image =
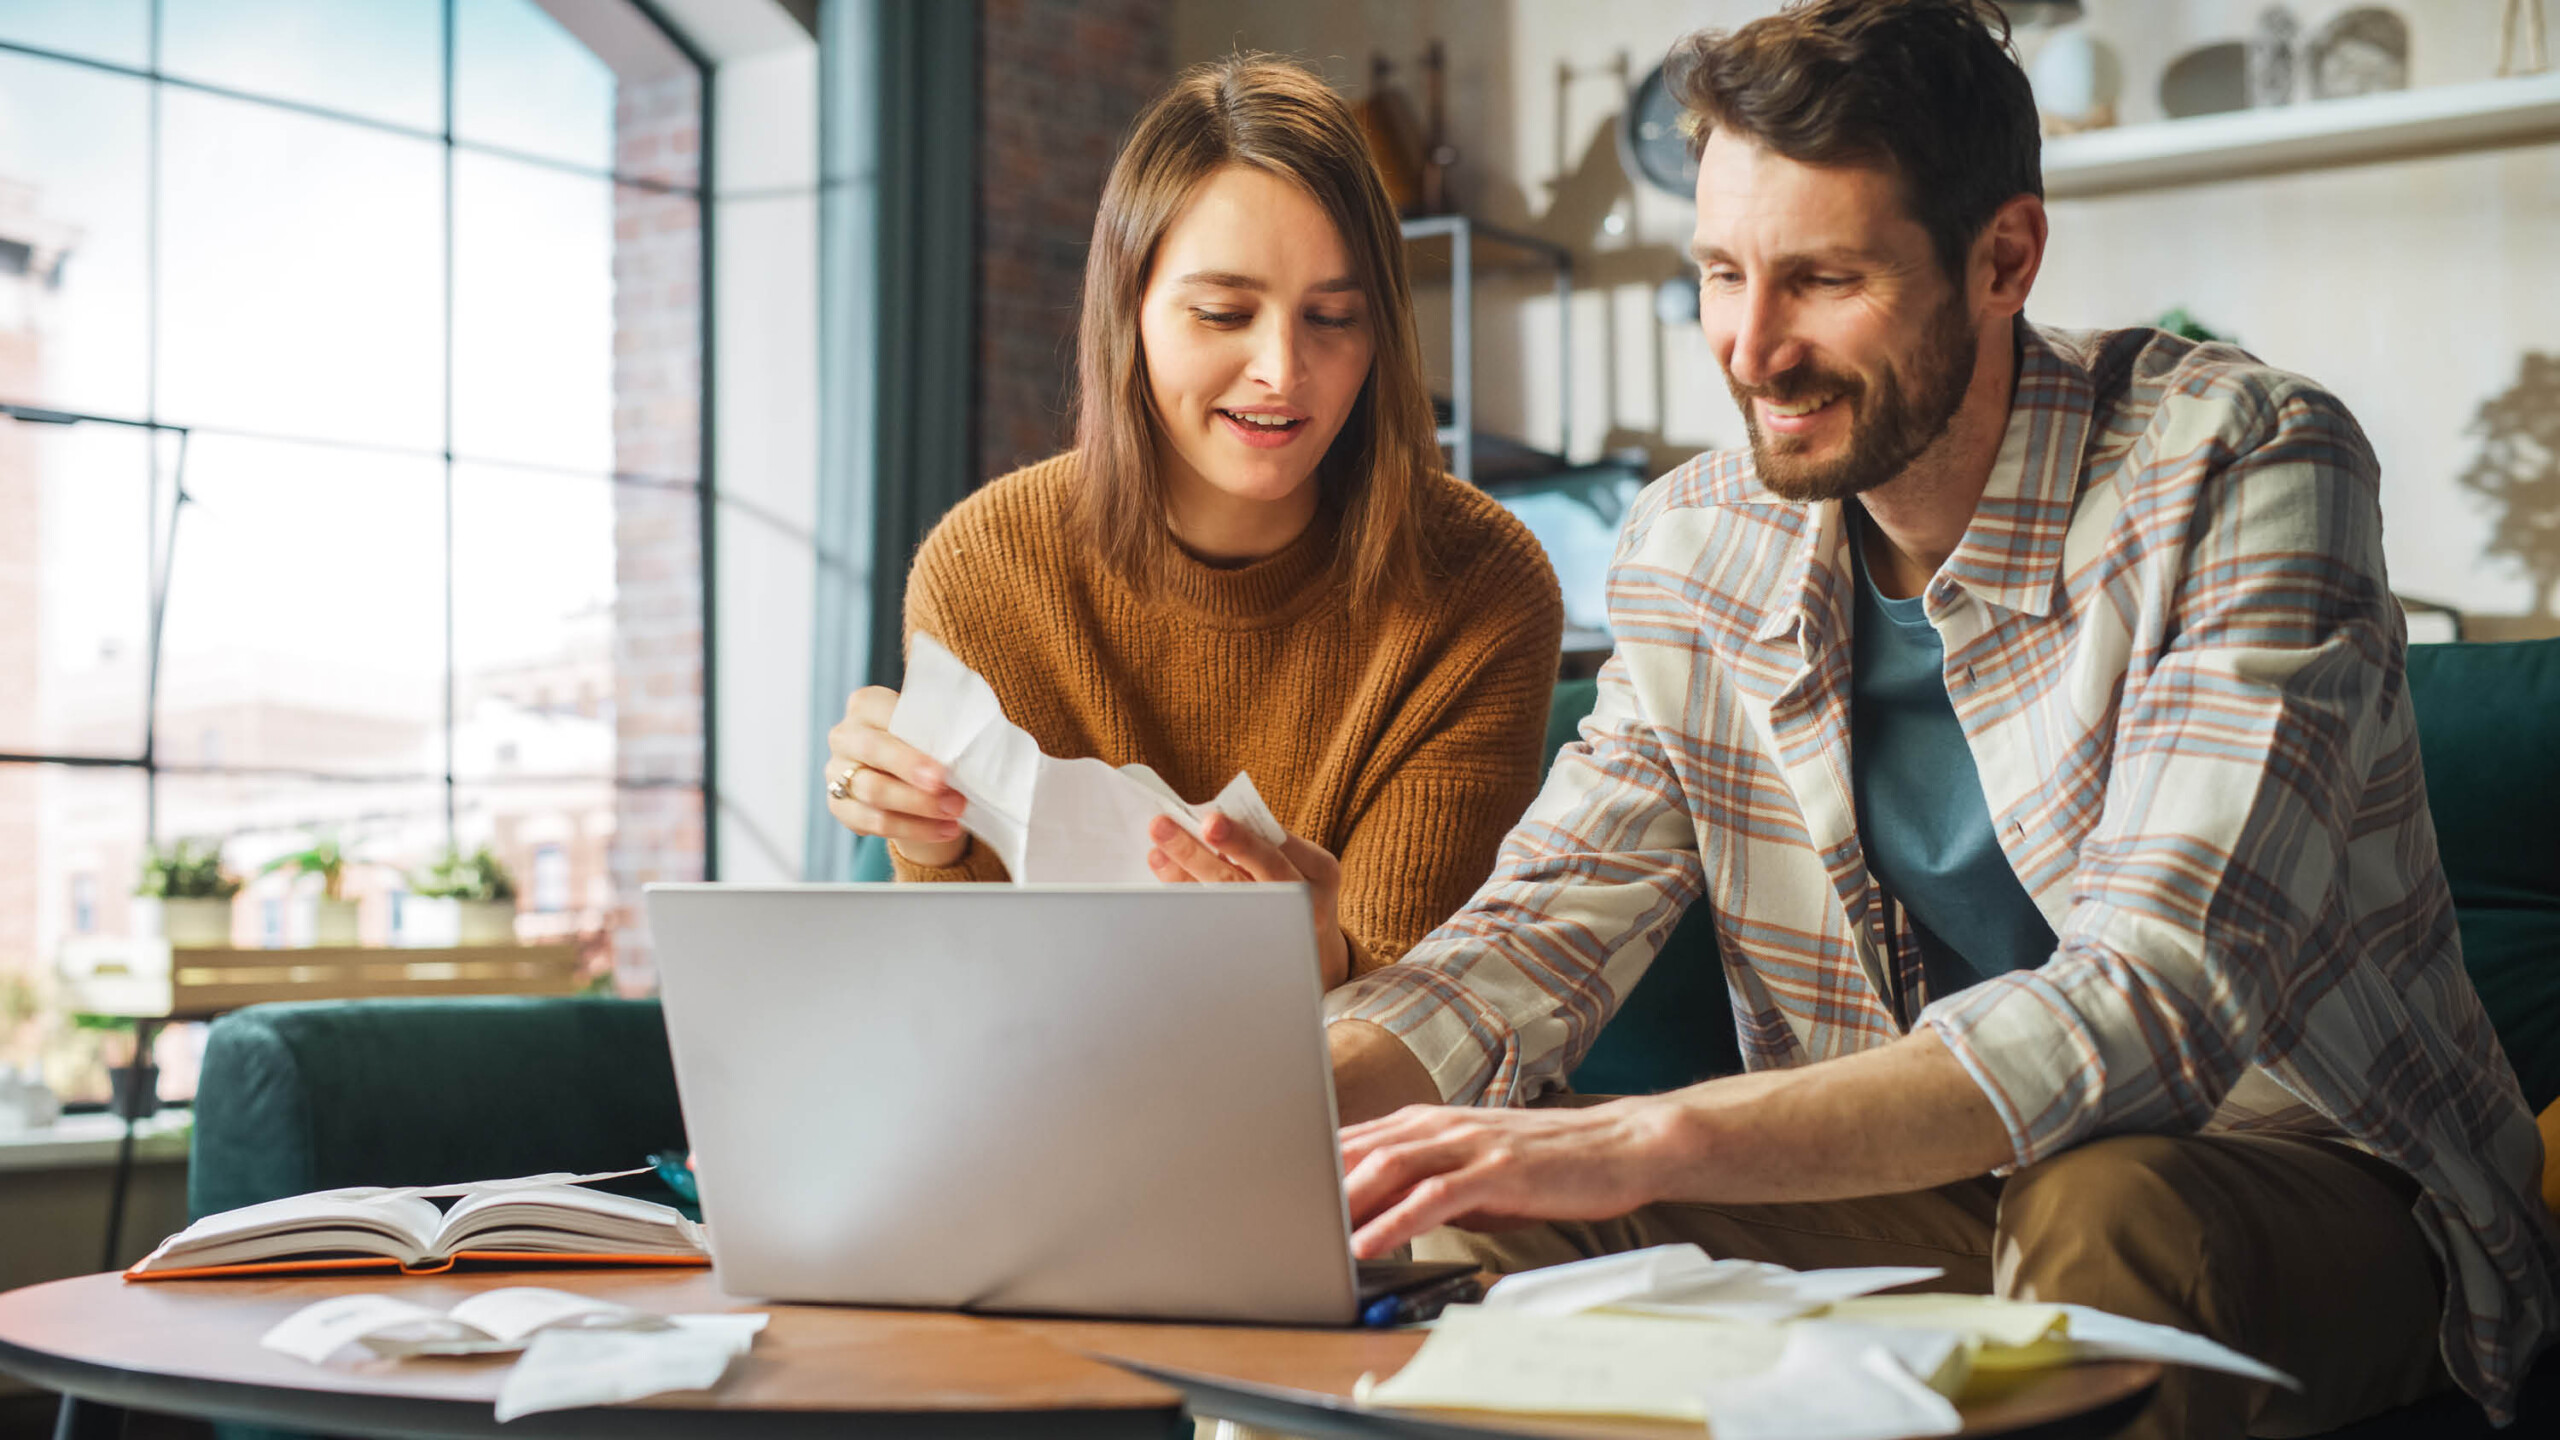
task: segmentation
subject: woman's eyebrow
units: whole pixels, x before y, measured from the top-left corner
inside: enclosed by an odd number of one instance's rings
[[[1261,278],[1234,272],[1210,271],[1195,271],[1182,276],[1177,283],[1262,293],[1270,287]],[[1326,280],[1310,287],[1312,293],[1333,293],[1356,292],[1361,289],[1359,282],[1349,275]]]

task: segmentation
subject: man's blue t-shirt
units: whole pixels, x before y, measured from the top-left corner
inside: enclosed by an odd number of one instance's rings
[[[1944,683],[1944,648],[1918,597],[1893,600],[1876,589],[1863,554],[1868,522],[1852,501],[1849,542],[1857,576],[1850,691],[1852,774],[1860,840],[1868,867],[1886,891],[1899,900],[1914,926],[1933,996],[1944,997],[1997,973],[2042,965],[2057,941],[1999,847],[1977,770]]]

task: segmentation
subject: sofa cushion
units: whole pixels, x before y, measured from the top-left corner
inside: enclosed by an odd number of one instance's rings
[[[487,997],[290,1003],[250,1007],[216,1021],[210,1032],[198,1090],[189,1175],[189,1208],[195,1217],[305,1191],[354,1185],[440,1184],[557,1171],[586,1172],[635,1168],[653,1151],[687,1148],[659,1003],[595,998]],[[615,1188],[671,1203],[673,1195],[649,1176]]]
[[[1573,1088],[1585,1094],[1652,1094],[1742,1070],[1733,1014],[1709,906],[1700,901],[1683,914],[1645,974],[1568,1079]],[[1596,681],[1585,679],[1559,681],[1551,699],[1544,763],[1550,769],[1561,747],[1576,738],[1578,725],[1596,703]]]
[[[2408,681],[2420,737],[2430,806],[2462,936],[2465,964],[2532,1109],[2540,1111],[2560,1098],[2560,640],[2411,646]]]

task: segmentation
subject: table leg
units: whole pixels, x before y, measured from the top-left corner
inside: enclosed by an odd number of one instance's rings
[[[53,1435],[55,1440],[121,1440],[125,1430],[127,1413],[124,1409],[66,1395],[62,1399]]]

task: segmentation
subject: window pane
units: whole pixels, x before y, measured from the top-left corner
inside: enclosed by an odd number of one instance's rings
[[[188,472],[189,503],[178,518],[159,700],[160,759],[184,767],[267,766],[335,772],[440,776],[443,772],[444,562],[443,492],[440,462],[336,448],[199,436]]]
[[[154,490],[150,436],[139,430],[93,425],[66,427],[0,421],[0,614],[11,618],[0,630],[0,753],[140,757],[143,749],[147,659],[149,567]]]
[[[517,934],[525,941],[546,943],[576,941],[594,948],[599,969],[609,969],[610,939],[617,896],[611,866],[616,814],[615,790],[607,781],[556,780],[457,786],[456,829],[459,845],[467,852],[484,845],[491,848],[515,883],[518,900]]]
[[[505,779],[531,775],[609,777],[614,773],[615,486],[607,480],[465,463],[454,469],[453,527],[456,775],[468,779]]]
[[[103,1057],[115,1042],[97,1031],[75,1028],[56,965],[64,940],[81,935],[117,936],[133,933],[132,893],[141,862],[145,831],[145,780],[140,770],[0,764],[0,1024],[0,1062],[36,1066],[67,1100],[103,1099],[108,1091]]]
[[[323,107],[431,131],[441,130],[442,20],[439,0],[214,0],[162,0],[162,65],[165,72],[260,95]]]
[[[455,133],[457,138],[606,171],[613,165],[616,78],[608,64],[532,0],[459,0],[456,9]],[[611,21],[647,29],[646,21],[617,7],[585,6],[578,14],[583,26]]]
[[[0,0],[0,39],[137,67],[146,67],[149,57],[149,0]]]
[[[59,62],[0,52],[0,399],[139,419],[145,409],[147,388],[146,227],[148,82]]]
[[[314,778],[178,774],[160,777],[159,828],[164,839],[186,836],[220,839],[227,867],[246,880],[235,908],[235,942],[248,946],[282,946],[303,941],[306,923],[301,904],[320,893],[321,881],[286,868],[262,874],[269,863],[331,837],[347,856],[341,879],[342,897],[358,901],[361,943],[388,944],[396,895],[409,889],[409,876],[442,855],[446,840],[444,788],[439,782],[402,781],[372,782]]]
[[[455,158],[455,450],[473,457],[556,465],[602,475],[613,468],[616,255],[613,186],[607,181],[461,151]]]
[[[171,90],[164,97],[161,416],[185,422],[434,450],[442,449],[442,177],[438,145],[222,98]]]

